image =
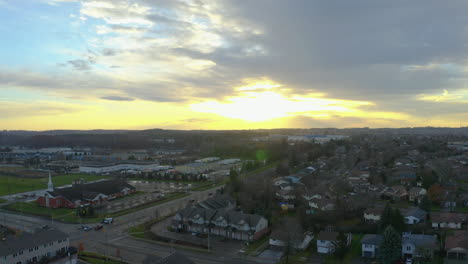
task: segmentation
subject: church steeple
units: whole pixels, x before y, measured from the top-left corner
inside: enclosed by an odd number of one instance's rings
[[[50,170],[49,172],[49,178],[48,187],[48,191],[53,191],[54,187],[53,185]]]

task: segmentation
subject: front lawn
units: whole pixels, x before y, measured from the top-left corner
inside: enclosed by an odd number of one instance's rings
[[[81,252],[77,255],[79,259],[91,264],[125,264],[127,263],[116,259],[107,257],[96,253],[86,252]]]
[[[48,177],[40,178],[25,178],[9,176],[0,175],[0,196],[31,191],[46,189],[48,181]],[[101,179],[108,179],[108,176],[95,175],[89,174],[68,174],[66,175],[53,176],[52,179],[55,187],[72,184],[73,180],[80,179],[82,178],[86,181],[93,181]]]
[[[269,242],[269,236],[264,236],[264,237],[256,241],[249,243],[249,244],[245,249],[247,255],[249,255],[256,251],[258,249],[264,244]]]

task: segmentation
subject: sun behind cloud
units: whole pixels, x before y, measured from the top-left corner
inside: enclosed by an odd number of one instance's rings
[[[364,106],[372,106],[373,102],[345,100],[326,98],[319,94],[309,94],[301,96],[297,95],[290,95],[284,92],[289,89],[277,89],[283,86],[268,79],[263,79],[257,80],[249,79],[250,83],[234,89],[239,94],[227,97],[223,101],[213,100],[193,104],[190,106],[193,111],[205,113],[213,113],[227,118],[240,119],[253,122],[264,121],[293,116],[304,115],[322,117],[332,114],[355,114],[359,113],[358,108]]]

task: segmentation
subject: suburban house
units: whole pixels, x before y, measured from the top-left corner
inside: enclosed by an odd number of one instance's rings
[[[450,259],[461,260],[468,261],[468,231],[464,230],[462,231],[454,231],[453,235],[448,235],[445,240],[445,249],[447,253],[447,258]]]
[[[434,252],[438,247],[437,237],[432,235],[410,234],[404,234],[402,238],[402,256],[405,258],[433,258]]]
[[[306,200],[307,201],[309,201],[313,199],[322,199],[323,196],[320,194],[316,192],[309,191],[302,194],[302,198]]]
[[[457,205],[457,196],[455,192],[456,191],[446,190],[445,189],[444,196],[441,206],[445,208],[450,208],[452,209],[456,207]]]
[[[273,179],[273,183],[275,186],[279,186],[283,184],[291,184],[291,181],[287,179],[284,177],[280,177]]]
[[[321,231],[317,236],[317,252],[319,253],[326,254],[330,254],[334,252],[335,250],[335,245],[337,241],[339,233],[338,232],[326,231]],[[351,242],[352,237],[350,233],[349,232],[348,234],[346,234],[348,246]]]
[[[57,258],[66,257],[69,249],[69,239],[67,234],[57,230],[51,230],[39,229],[34,233],[21,233],[18,235],[10,235],[2,238],[0,242],[0,264],[21,263],[39,263],[44,258],[52,259]]]
[[[411,187],[409,191],[409,195],[408,199],[413,202],[416,201],[419,203],[426,194],[427,193],[426,189],[425,189],[421,187]]]
[[[406,209],[402,210],[402,213],[404,217],[405,221],[406,224],[410,224],[411,225],[420,223],[424,223],[426,221],[428,213],[425,211],[417,207],[413,207]]]
[[[335,203],[333,200],[329,199],[313,199],[308,203],[310,208],[322,211],[331,211],[335,210]]]
[[[90,205],[99,206],[105,203],[106,201],[134,193],[136,189],[122,180],[103,180],[86,183],[83,180],[75,181],[72,186],[61,188],[54,188],[49,179],[49,186],[48,190],[38,197],[36,201],[40,206],[55,208],[74,208],[83,205]]]
[[[401,185],[397,185],[392,187],[388,190],[384,192],[384,196],[388,197],[393,200],[396,201],[407,199],[408,193],[405,187]]]
[[[370,258],[374,258],[377,256],[379,247],[383,241],[383,236],[381,235],[371,234],[367,234],[362,238],[361,242],[362,248],[362,257]]]
[[[384,209],[382,208],[369,208],[364,211],[364,220],[367,222],[377,222],[381,220],[381,217]]]
[[[296,198],[296,197],[293,191],[289,190],[280,190],[275,193],[275,194],[277,198],[284,201],[293,200]]]
[[[467,222],[467,218],[468,214],[452,213],[446,212],[442,212],[444,213],[431,213],[431,217],[432,227],[435,228],[441,228],[458,229],[462,229],[462,228]]]
[[[411,169],[401,168],[403,169],[399,169],[393,173],[393,177],[396,179],[397,179],[403,184],[408,184],[412,182],[417,179],[415,171]]]
[[[282,190],[290,191],[294,189],[292,185],[288,183],[283,183],[279,185],[279,188]]]
[[[256,240],[264,236],[268,231],[268,221],[262,216],[251,214],[246,214],[237,211],[226,209],[219,209],[215,210],[194,206],[189,206],[177,212],[172,221],[172,227],[178,231],[188,232],[217,235],[232,239],[249,241]]]
[[[289,243],[291,248],[295,249],[296,250],[305,250],[310,244],[314,237],[312,233],[308,232],[306,232],[300,236],[296,237],[288,237],[291,235],[285,231],[281,230],[277,229],[279,230],[274,230],[271,234],[269,240],[269,245],[273,248],[283,249],[283,248],[287,247],[288,242]]]

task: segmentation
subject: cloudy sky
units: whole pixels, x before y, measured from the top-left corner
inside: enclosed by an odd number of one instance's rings
[[[187,129],[237,129],[295,127],[347,127],[468,126],[468,0],[441,1],[437,0],[394,1],[358,0],[349,1],[333,0],[89,0],[0,0],[0,129],[133,129],[158,128]]]

